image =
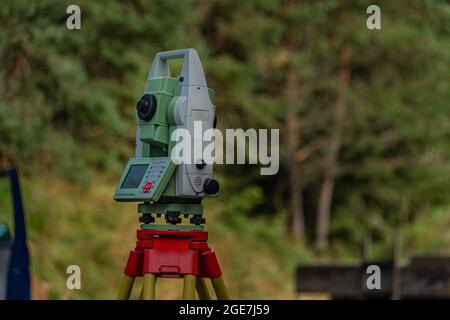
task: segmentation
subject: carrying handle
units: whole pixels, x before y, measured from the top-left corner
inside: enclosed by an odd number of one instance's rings
[[[196,50],[192,48],[184,49],[160,52],[155,55],[148,77],[148,79],[156,77],[170,76],[170,70],[168,60],[184,58],[181,71],[181,76],[183,76],[183,80],[181,85],[196,86],[207,86],[206,80],[200,59]]]

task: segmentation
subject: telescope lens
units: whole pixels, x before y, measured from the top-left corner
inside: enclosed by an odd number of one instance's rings
[[[139,119],[143,120],[144,121],[148,121],[152,119],[156,111],[157,101],[155,96],[151,94],[145,94],[138,102],[136,106]]]

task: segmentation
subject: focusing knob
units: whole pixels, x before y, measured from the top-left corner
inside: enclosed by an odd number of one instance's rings
[[[203,188],[204,192],[211,195],[212,194],[216,194],[219,190],[219,184],[217,180],[208,178],[208,179],[205,180]]]
[[[145,94],[138,102],[136,106],[139,119],[143,120],[144,121],[148,121],[152,119],[156,111],[157,104],[157,100],[155,96],[151,94]]]

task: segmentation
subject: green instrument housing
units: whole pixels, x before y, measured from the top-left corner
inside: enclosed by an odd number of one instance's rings
[[[208,193],[203,185],[205,181],[212,178],[212,165],[197,170],[194,165],[178,165],[173,162],[171,157],[173,149],[177,142],[170,139],[173,133],[178,127],[192,129],[188,127],[196,114],[206,115],[204,122],[205,128],[212,127],[215,114],[215,95],[214,90],[208,88],[200,61],[195,49],[184,49],[176,51],[162,52],[156,55],[148,77],[143,96],[136,107],[137,113],[136,156],[129,160],[123,172],[115,191],[114,200],[121,202],[144,202],[139,205],[139,211],[144,217],[145,222],[141,228],[196,229],[202,228],[201,217],[203,213],[202,198],[217,196],[212,192]],[[168,67],[167,60],[176,58],[184,58],[181,75],[177,77],[172,76]],[[165,226],[161,226],[160,215],[180,215],[180,219],[176,216]],[[191,182],[195,179],[200,180],[201,184]],[[200,187],[204,189],[193,190]]]
[[[168,197],[172,198],[176,195],[175,188],[175,179],[174,172],[176,165],[171,161],[170,156],[176,142],[170,140],[172,133],[177,127],[172,115],[174,106],[181,92],[180,78],[171,77],[160,77],[147,80],[145,94],[152,94],[156,97],[158,107],[154,116],[150,121],[146,122],[139,119],[137,122],[140,129],[140,138],[142,142],[142,158],[133,158],[129,160],[118,184],[114,196],[114,200],[121,202],[145,201],[152,202],[158,201],[162,198]],[[124,181],[132,167],[136,165],[149,165],[149,173],[155,160],[161,161],[165,159],[165,165],[158,182],[153,188],[151,192],[146,193],[141,190],[146,182],[143,175],[138,187],[130,188],[122,188]],[[214,104],[215,94],[213,89],[208,88],[209,97]]]
[[[166,188],[169,181],[172,176],[176,166],[168,157],[155,157],[153,158],[133,158],[129,160],[123,174],[117,187],[114,199],[117,201],[137,201],[154,202],[158,201]]]

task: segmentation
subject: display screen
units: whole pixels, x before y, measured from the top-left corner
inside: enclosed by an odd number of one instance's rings
[[[131,189],[138,188],[143,177],[149,165],[147,164],[144,164],[140,165],[131,165],[121,187],[123,189]]]

